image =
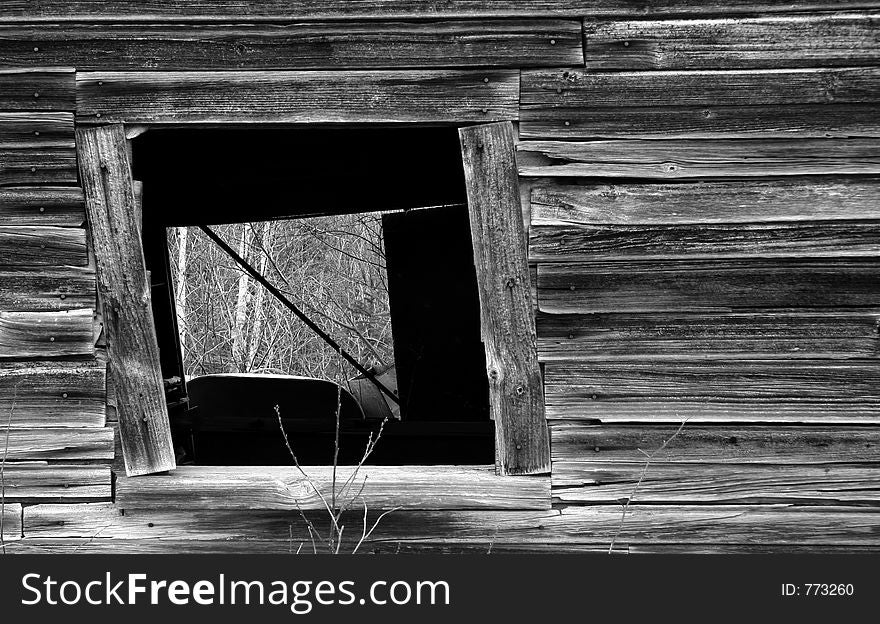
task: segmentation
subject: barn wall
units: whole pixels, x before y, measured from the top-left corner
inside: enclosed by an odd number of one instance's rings
[[[637,7],[625,0],[523,2],[311,2],[303,14],[298,3],[264,1],[256,11],[240,2],[81,2],[9,2],[0,7],[0,411],[10,428],[3,537],[15,552],[130,552],[191,551],[286,552],[309,538],[298,515],[247,501],[222,510],[137,484],[120,474],[106,402],[105,361],[74,152],[75,123],[171,123],[390,121],[465,123],[509,119],[518,122],[520,182],[527,211],[552,460],[552,509],[396,511],[379,524],[372,550],[561,551],[606,550],[612,539],[620,552],[795,550],[877,550],[880,531],[878,500],[878,301],[880,6],[877,2],[744,2],[733,6],[672,0]]]

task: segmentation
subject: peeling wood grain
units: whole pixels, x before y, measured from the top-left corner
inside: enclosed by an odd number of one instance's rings
[[[168,123],[217,122],[335,123],[415,122],[428,123],[517,119],[519,94],[519,71],[490,69],[485,71],[413,70],[262,72],[239,71],[217,72],[80,72],[77,77],[78,122]]]
[[[753,177],[832,174],[880,174],[880,140],[873,138],[846,138],[824,139],[797,138],[793,139],[756,139],[652,140],[526,141],[519,143],[517,157],[520,176],[544,176],[619,177],[665,179],[682,179],[706,177]]]
[[[0,312],[0,360],[22,358],[59,358],[77,356],[94,356],[93,333],[93,310],[89,309],[56,312]]]
[[[662,455],[662,461],[692,464],[810,464],[872,462],[880,461],[880,427],[826,426],[794,426],[776,427],[724,424],[709,425],[688,422],[667,452]],[[639,449],[649,453],[661,447],[678,429],[678,425],[656,426],[612,424],[597,424],[592,421],[558,420],[550,423],[553,461],[571,465],[579,463],[599,463],[603,465],[645,462],[645,456]],[[803,387],[812,391],[811,395],[831,401],[837,399],[836,387],[805,383]],[[733,386],[714,386],[720,395]],[[865,400],[867,408],[878,403],[875,398]],[[744,395],[754,384],[739,389]],[[876,367],[872,367],[872,376],[877,377]],[[875,386],[870,390],[877,395]]]
[[[537,321],[539,359],[544,362],[622,359],[630,361],[646,360],[715,359],[812,359],[821,358],[842,359],[875,358],[880,352],[877,330],[880,315],[869,312],[781,313],[670,313],[641,313],[575,314],[538,314]]]
[[[7,111],[74,111],[76,107],[75,80],[75,71],[71,68],[33,68],[0,69],[0,110]]]
[[[76,183],[76,160],[74,144],[73,113],[64,112],[0,112],[0,186],[8,184]],[[2,215],[2,197],[0,197],[0,215]]]
[[[85,216],[82,190],[75,187],[57,187],[38,186],[28,187],[0,188],[0,226],[37,226],[82,227],[85,222]]]
[[[485,349],[489,391],[490,412],[495,424],[496,460],[500,474],[534,474],[550,472],[550,454],[541,387],[541,375],[537,359],[535,330],[528,264],[523,242],[525,238],[516,169],[513,129],[509,122],[459,129],[480,305],[481,334]]]
[[[877,506],[880,502],[880,468],[871,463],[855,465],[845,464],[798,465],[750,464],[743,465],[717,464],[686,464],[665,462],[665,456],[674,454],[676,445],[686,444],[685,440],[677,438],[660,457],[651,462],[650,468],[641,480],[635,500],[642,504],[689,504],[693,503],[716,504],[785,503],[835,505],[845,504]],[[630,463],[579,463],[554,462],[553,483],[553,500],[566,504],[616,504],[630,497],[644,470],[644,461]]]
[[[78,71],[105,70],[259,70],[330,69],[484,67],[542,67],[584,65],[580,20],[539,19],[497,20],[490,19],[417,22],[351,22],[262,24],[218,23],[197,25],[189,23],[42,24],[38,26],[0,26],[0,65],[18,67],[63,64],[75,66]]]
[[[113,431],[109,428],[44,428],[24,429],[15,428],[10,429],[7,460],[11,461],[34,460],[68,460],[110,460],[114,459],[113,444]]]
[[[792,178],[780,180],[708,181],[698,183],[654,184],[564,184],[549,182],[534,183],[531,194],[532,224],[540,226],[609,225],[706,225],[803,222],[820,221],[829,226],[840,221],[863,221],[880,220],[880,178],[823,178]]]
[[[875,12],[861,13],[839,13],[750,17],[664,20],[584,19],[586,66],[592,71],[623,70],[647,70],[812,67],[877,65],[880,61],[880,14]]]
[[[872,258],[833,260],[794,260],[790,259],[643,261],[542,264],[538,265],[538,295],[541,312],[553,313],[660,312],[665,311],[723,312],[761,309],[842,308],[866,306],[878,307],[879,298],[877,263]]]
[[[77,129],[80,169],[96,264],[104,327],[108,334],[108,350],[114,382],[126,470],[129,476],[172,470],[176,464],[165,400],[155,329],[150,303],[150,295],[136,214],[134,193],[124,131],[121,125]]]
[[[109,466],[50,465],[43,463],[13,463],[7,462],[4,469],[5,493],[7,502],[25,502],[62,500],[75,501],[109,500],[111,496],[111,473]]]
[[[75,428],[104,426],[105,386],[106,368],[95,363],[29,362],[0,363],[0,413],[11,416],[10,425],[16,428],[58,427]]]
[[[85,229],[48,226],[0,226],[0,267],[43,266],[84,266],[88,263],[86,248],[86,234]]]
[[[124,508],[151,508],[158,505],[191,510],[204,509],[221,510],[285,510],[297,513],[297,505],[304,510],[323,510],[323,504],[309,483],[296,468],[275,466],[261,467],[221,466],[180,466],[172,474],[152,476],[148,478],[119,478],[117,482],[117,503]],[[362,494],[369,508],[375,510],[399,507],[406,509],[495,509],[520,510],[549,508],[549,478],[532,476],[496,476],[492,466],[363,466],[357,478],[358,484],[366,477],[368,484]],[[302,467],[324,494],[330,491],[332,466]],[[338,469],[338,479],[344,483],[352,469],[350,465]]]
[[[94,308],[96,304],[95,272],[89,267],[64,267],[62,268],[5,270],[0,269],[0,311],[43,311]]]

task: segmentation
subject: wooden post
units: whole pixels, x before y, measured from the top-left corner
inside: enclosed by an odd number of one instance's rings
[[[85,196],[89,228],[96,260],[96,268],[104,322],[107,335],[110,366],[117,397],[117,405],[123,453],[127,475],[132,476],[167,471],[176,467],[162,380],[157,340],[151,310],[150,292],[147,280],[134,192],[123,125],[76,129],[80,174]]]
[[[481,331],[486,353],[490,393],[490,409],[495,421],[497,466],[500,474],[534,474],[550,472],[549,438],[545,419],[542,381],[537,356],[535,322],[530,293],[530,280],[516,165],[513,129],[510,121],[463,128],[459,130],[468,200],[472,238],[481,312]]]

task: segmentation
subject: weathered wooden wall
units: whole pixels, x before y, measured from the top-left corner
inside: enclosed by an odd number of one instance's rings
[[[713,3],[677,0],[637,3],[626,0],[512,2],[491,0],[415,1],[124,2],[9,1],[0,6],[0,419],[10,426],[5,537],[14,552],[154,552],[169,551],[287,552],[308,538],[303,524],[289,508],[290,486],[184,469],[171,476],[125,480],[106,419],[103,339],[95,312],[94,262],[88,259],[82,193],[77,187],[74,123],[391,122],[466,124],[508,119],[519,122],[518,168],[529,221],[529,250],[551,441],[552,493],[544,480],[499,482],[464,472],[449,474],[450,484],[474,491],[445,493],[383,519],[371,549],[378,551],[595,551],[646,552],[857,551],[880,550],[880,402],[878,358],[880,214],[880,4],[874,0]],[[676,433],[681,431],[653,461],[620,524],[621,513],[641,474],[646,457]],[[390,491],[401,475],[386,475]]]

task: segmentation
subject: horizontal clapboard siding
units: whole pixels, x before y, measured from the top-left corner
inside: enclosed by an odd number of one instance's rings
[[[880,14],[871,12],[677,20],[584,20],[586,66],[593,71],[619,70],[648,70],[807,67],[880,64]]]
[[[75,356],[94,356],[93,309],[84,309],[58,312],[0,312],[0,359],[35,358],[61,358]]]
[[[659,225],[702,224],[706,225],[795,222],[824,222],[880,220],[880,180],[873,178],[812,178],[765,181],[761,180],[704,182],[689,184],[569,184],[533,183],[530,199],[532,226],[581,225]]]
[[[587,13],[591,15],[641,15],[747,13],[857,9],[876,6],[872,0],[803,0],[781,3],[771,0],[752,0],[735,4],[703,3],[690,0],[669,0],[634,5],[633,0],[597,0],[586,6],[582,0],[531,0],[527,2],[511,2],[507,0],[450,0],[440,3],[417,0],[368,0],[358,1],[320,0],[292,3],[287,0],[266,0],[256,3],[239,0],[208,0],[192,3],[169,0],[41,0],[37,6],[31,0],[7,0],[0,8],[0,21],[49,20],[81,20],[88,21],[139,20],[171,21],[179,19],[226,20],[233,18],[239,21],[272,19],[299,20],[363,18],[395,18],[526,17],[559,16],[580,17]]]
[[[4,470],[5,496],[8,502],[17,502],[67,500],[71,502],[89,500],[109,500],[111,495],[111,471],[109,466],[68,465],[51,465],[39,462],[17,463],[6,462]]]
[[[114,460],[114,441],[113,430],[109,428],[39,428],[27,429],[11,428],[9,432],[8,449],[6,453],[7,461],[36,460],[68,461],[75,460]]]
[[[173,123],[198,122],[281,122],[304,123],[361,122],[449,122],[506,120],[518,118],[519,71],[490,69],[483,71],[427,70],[319,72],[80,72],[77,77],[78,120],[84,122]]]
[[[689,421],[685,430],[690,433],[693,422],[820,423],[852,422],[861,423],[880,423],[880,396],[877,391],[879,371],[874,362],[792,361],[745,360],[741,361],[678,359],[670,361],[654,360],[646,357],[630,361],[612,360],[548,363],[545,372],[545,391],[548,419],[591,419],[613,422]],[[781,429],[767,430],[768,440]],[[684,433],[683,445],[691,444]],[[659,448],[662,443],[645,448]],[[879,452],[875,445],[871,453]],[[817,460],[821,453],[815,449]]]
[[[880,91],[880,67],[856,67],[833,69],[660,71],[656,72],[591,72],[580,70],[527,70],[522,73],[521,134],[523,138],[580,138],[628,136],[649,138],[686,137],[782,137],[795,133],[802,137],[870,136],[879,132],[877,98]]]
[[[880,353],[877,329],[880,313],[827,312],[823,313],[749,313],[731,314],[715,313],[693,314],[667,312],[654,314],[539,314],[536,318],[539,360],[547,362],[558,361],[603,360],[614,358],[630,360],[661,359],[813,359],[818,358],[851,359],[877,357]]]
[[[117,502],[124,508],[149,508],[157,505],[193,509],[215,509],[322,510],[325,506],[309,483],[296,468],[266,467],[193,467],[181,466],[171,473],[143,478],[119,478],[117,482]],[[362,468],[358,474],[358,482],[366,478],[369,484],[362,494],[369,509],[545,509],[549,507],[549,478],[532,476],[497,476],[492,466],[370,466]],[[332,466],[314,466],[302,468],[322,492],[329,492]],[[348,477],[352,467],[340,467],[338,479],[343,483]]]
[[[71,68],[18,68],[14,69],[0,69],[0,111],[74,111],[76,106],[75,81],[75,71]]]
[[[92,363],[42,362],[9,362],[0,364],[0,412],[9,416],[8,424],[13,428],[65,427],[70,428],[103,427],[105,418],[106,376],[106,367]]]
[[[2,538],[4,545],[11,541],[16,541],[22,538],[22,524],[23,512],[21,504],[4,504],[0,512],[3,520],[2,525]]]
[[[367,68],[522,67],[583,66],[581,20],[522,19],[412,22],[367,22],[272,24],[101,24],[65,24],[0,27],[0,65],[19,67],[62,64],[75,66],[78,71],[109,70],[363,69]]]
[[[550,313],[645,312],[717,311],[722,312],[745,309],[838,308],[880,305],[877,262],[872,258],[832,261],[812,260],[736,260],[615,262],[570,264],[539,264],[538,269],[538,288],[539,310]]]
[[[632,496],[635,485],[639,483],[636,499],[641,504],[697,503],[712,504],[786,503],[837,505],[841,504],[880,505],[880,482],[877,478],[877,469],[874,464],[778,465],[756,464],[741,465],[676,463],[663,459],[668,456],[674,457],[674,442],[651,465],[643,477],[644,462],[606,464],[602,463],[554,463],[553,498],[564,504],[618,504]]]
[[[0,267],[33,266],[84,266],[88,262],[86,246],[86,230],[82,228],[63,228],[51,226],[0,226]]]
[[[724,424],[704,425],[689,422],[658,459],[696,465],[704,463],[727,464],[808,464],[876,462],[880,453],[880,427],[826,426],[797,426],[775,427]],[[591,421],[555,420],[550,425],[553,461],[569,464],[601,462],[607,464],[645,462],[645,453],[659,448],[674,435],[679,425],[658,426],[611,424],[598,425]],[[836,399],[836,387],[829,387],[826,399]],[[804,384],[815,395],[819,393]],[[870,390],[876,395],[876,386]]]
[[[84,267],[63,267],[61,268],[8,270],[0,269],[0,311],[43,311],[94,308],[96,304],[96,293],[95,274],[93,269]]]
[[[711,178],[731,177],[742,178],[828,174],[880,174],[880,140],[873,138],[845,138],[841,139],[714,139],[692,140],[675,139],[661,140],[527,141],[519,142],[517,157],[520,176],[571,177],[621,177],[669,180],[706,177]]]
[[[26,187],[0,188],[0,226],[63,226],[78,227],[85,224],[84,200],[82,190],[75,187],[34,186]]]
[[[53,113],[31,112],[0,112],[0,185],[10,184],[75,183],[77,178],[74,139],[73,114],[65,112]],[[3,213],[3,197],[0,195],[0,221]]]
[[[580,551],[591,545],[606,549],[616,535],[616,543],[624,550],[629,546],[690,545],[694,549],[724,550],[724,545],[737,548],[746,543],[763,552],[785,546],[818,549],[825,545],[875,547],[880,510],[870,507],[774,505],[631,505],[622,524],[620,505],[568,506],[560,510],[537,512],[435,511],[411,512],[401,511],[386,515],[372,536],[367,551],[400,552],[402,541],[415,547],[420,544],[450,549],[478,546],[478,552],[502,552],[506,546],[550,552]],[[25,539],[18,543],[31,552],[92,552],[144,552],[156,547],[153,538],[163,535],[172,536],[165,548],[172,544],[182,552],[259,548],[261,543],[252,539],[236,544],[235,538],[275,538],[274,553],[296,551],[300,541],[310,544],[305,524],[289,514],[285,516],[250,511],[245,518],[240,514],[155,510],[144,512],[126,510],[124,517],[117,518],[120,510],[107,506],[86,510],[81,506],[40,505],[26,509],[24,527]],[[97,536],[89,527],[106,527],[110,537]],[[58,536],[77,538],[65,541]]]

